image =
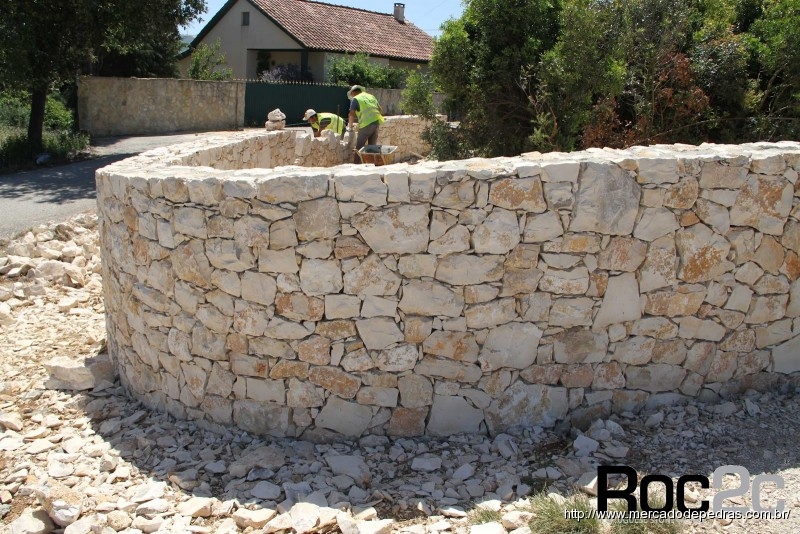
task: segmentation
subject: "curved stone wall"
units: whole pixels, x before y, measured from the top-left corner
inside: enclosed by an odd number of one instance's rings
[[[405,165],[223,170],[208,167],[211,141],[150,152],[97,171],[109,349],[129,390],[149,405],[181,417],[234,425],[261,434],[331,440],[370,434],[445,436],[461,432],[499,432],[513,425],[551,426],[563,420],[581,427],[596,418],[698,396],[707,399],[795,380],[800,369],[800,200],[795,190],[800,162],[800,143],[637,147],[625,151],[605,150]],[[242,134],[215,153],[239,154],[243,167],[263,157],[264,134]]]

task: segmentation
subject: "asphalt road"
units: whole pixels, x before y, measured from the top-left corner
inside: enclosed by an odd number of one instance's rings
[[[0,239],[7,239],[40,224],[64,220],[74,215],[96,209],[95,171],[111,163],[153,148],[190,141],[203,134],[191,133],[169,135],[103,138],[94,140],[91,149],[93,159],[62,166],[47,167],[0,176]]]

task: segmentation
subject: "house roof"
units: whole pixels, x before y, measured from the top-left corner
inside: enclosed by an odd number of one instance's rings
[[[381,13],[355,8],[307,0],[246,0],[280,27],[300,44],[310,50],[350,53],[364,53],[374,56],[394,59],[426,62],[431,59],[434,39],[409,21],[398,22],[392,14]],[[211,20],[196,38],[196,44],[237,1],[229,0]]]

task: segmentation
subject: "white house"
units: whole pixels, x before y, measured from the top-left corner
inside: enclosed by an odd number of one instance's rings
[[[404,3],[394,3],[394,13],[389,14],[307,0],[229,0],[192,41],[190,48],[181,60],[181,69],[186,72],[191,61],[191,51],[202,43],[211,46],[219,39],[227,65],[232,69],[235,79],[255,79],[263,71],[279,65],[294,65],[314,81],[325,81],[328,59],[346,54],[367,53],[371,60],[397,67],[412,67],[427,64],[431,58],[433,47],[433,38],[404,18]]]

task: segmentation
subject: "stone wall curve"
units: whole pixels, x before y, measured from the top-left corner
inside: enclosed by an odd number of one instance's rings
[[[632,412],[693,397],[711,400],[748,390],[796,383],[800,369],[800,143],[639,147],[489,159],[369,166],[246,168],[194,166],[224,143],[239,143],[228,153],[249,153],[243,165],[253,167],[271,134],[250,132],[228,140],[159,149],[98,170],[97,184],[109,350],[129,391],[151,407],[211,424],[234,425],[258,434],[332,441],[369,434],[446,436],[462,432],[495,434],[517,425],[549,427],[563,421],[581,427],[612,412]]]

